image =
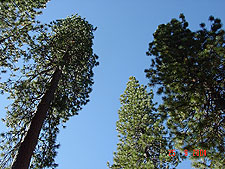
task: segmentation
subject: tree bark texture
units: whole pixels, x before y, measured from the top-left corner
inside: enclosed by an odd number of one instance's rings
[[[16,156],[12,165],[12,169],[28,169],[29,167],[31,158],[36,146],[38,142],[38,138],[44,121],[46,117],[47,112],[49,109],[54,98],[54,94],[57,88],[62,73],[60,69],[56,69],[54,73],[53,74],[50,84],[49,89],[47,89],[45,93],[37,107],[37,109],[33,118],[32,119],[31,124],[26,135],[22,141]]]

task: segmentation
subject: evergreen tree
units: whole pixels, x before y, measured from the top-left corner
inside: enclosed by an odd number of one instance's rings
[[[176,156],[169,156],[169,149],[173,149],[173,145],[170,141],[164,126],[163,125],[159,114],[155,110],[155,105],[152,100],[153,98],[153,92],[151,91],[148,93],[145,86],[139,84],[135,77],[131,77],[128,83],[125,91],[123,95],[121,95],[121,107],[118,113],[119,115],[119,119],[116,124],[118,133],[119,142],[117,146],[117,151],[114,155],[114,164],[110,166],[108,162],[109,168],[116,169],[153,169],[172,168],[176,166],[180,162],[179,157],[181,155],[176,152]]]
[[[33,168],[43,168],[48,167],[53,168],[57,166],[54,160],[56,154],[56,150],[59,146],[56,141],[56,137],[59,131],[59,125],[64,123],[71,117],[78,114],[77,112],[88,102],[89,94],[92,90],[93,78],[93,68],[98,65],[97,57],[93,52],[92,48],[95,28],[84,19],[77,15],[63,19],[54,21],[49,24],[40,25],[36,28],[33,24],[32,29],[26,30],[27,43],[23,46],[15,42],[15,48],[6,47],[4,53],[7,59],[1,61],[1,67],[8,68],[17,72],[1,83],[0,87],[3,92],[9,94],[9,99],[14,100],[7,108],[7,116],[3,119],[10,131],[1,134],[2,137],[0,147],[2,151],[0,163],[0,168],[28,169],[28,167]],[[24,66],[15,68],[14,64],[21,57]],[[18,30],[18,37],[22,39],[24,35]],[[16,53],[17,49],[26,51],[23,53]],[[11,42],[11,33],[6,42]],[[8,27],[4,33],[8,34]],[[34,31],[31,37],[30,30]],[[35,3],[30,1],[27,5]],[[1,31],[1,36],[5,36]],[[14,30],[10,28],[9,32]],[[22,49],[26,46],[26,50]]]
[[[146,70],[147,76],[150,80],[149,86],[157,86],[159,94],[163,93],[163,103],[159,108],[160,113],[167,119],[167,125],[172,135],[177,147],[182,151],[186,149],[189,151],[191,159],[194,161],[193,165],[198,168],[224,168],[225,160],[225,75],[225,32],[222,28],[221,20],[210,15],[211,28],[208,31],[204,23],[200,24],[201,29],[194,32],[190,30],[183,14],[180,15],[181,21],[173,18],[169,23],[160,25],[154,34],[154,39],[149,45],[149,51],[146,53],[153,56],[151,67]],[[193,150],[206,150],[206,156],[198,157],[197,155],[193,156]]]

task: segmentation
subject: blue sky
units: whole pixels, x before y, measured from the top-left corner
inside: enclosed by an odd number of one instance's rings
[[[157,0],[113,0],[66,0],[62,1],[58,0],[53,0],[48,3],[47,7],[39,18],[42,22],[49,22],[56,19],[60,19],[77,13],[88,20],[92,25],[99,27],[94,34],[95,38],[93,47],[95,52],[99,57],[100,66],[94,69],[95,74],[94,79],[95,83],[91,95],[89,104],[85,106],[78,116],[71,118],[67,124],[67,128],[61,130],[58,139],[61,145],[56,160],[59,165],[58,169],[105,169],[108,160],[112,164],[113,153],[116,149],[117,140],[116,123],[118,119],[117,112],[120,106],[119,98],[125,89],[129,76],[134,76],[139,80],[141,84],[147,84],[148,80],[145,77],[144,69],[149,67],[151,58],[145,54],[148,48],[148,43],[154,39],[152,35],[160,24],[169,22],[173,18],[178,18],[180,13],[184,13],[191,29],[195,30],[199,29],[199,24],[204,21],[209,28],[208,16],[212,15],[218,17],[225,23],[225,0]],[[0,117],[4,116],[4,108],[8,103],[3,95],[1,96]],[[190,162],[187,160],[177,167],[179,169],[191,169]],[[0,122],[0,133],[4,128],[2,122]],[[155,101],[160,99],[156,97]]]

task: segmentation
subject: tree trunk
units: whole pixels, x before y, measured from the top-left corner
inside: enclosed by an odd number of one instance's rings
[[[37,107],[36,113],[32,119],[31,124],[26,135],[21,143],[17,154],[14,160],[12,167],[12,169],[28,169],[29,167],[31,158],[36,146],[38,142],[38,138],[44,121],[46,117],[46,115],[54,98],[54,94],[57,88],[62,73],[60,69],[56,69],[51,80],[49,88],[45,93]]]

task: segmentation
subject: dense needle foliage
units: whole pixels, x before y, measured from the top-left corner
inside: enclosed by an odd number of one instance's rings
[[[200,158],[191,156],[194,161],[194,166],[198,168],[223,168],[225,163],[225,74],[225,32],[222,28],[221,20],[210,15],[209,19],[211,26],[208,31],[204,23],[200,24],[201,29],[194,32],[190,30],[183,14],[180,15],[181,21],[173,18],[169,23],[160,25],[154,34],[154,39],[149,45],[149,51],[146,53],[153,56],[151,67],[146,70],[147,76],[150,80],[149,86],[157,86],[159,94],[163,93],[163,102],[159,109],[160,113],[166,117],[168,127],[178,148],[183,152],[186,148],[191,153],[193,149],[202,149],[207,151],[207,157]]]
[[[18,61],[18,59],[22,57],[26,57],[26,51],[24,47],[25,44],[29,44],[33,42],[32,40],[31,31],[36,31],[43,27],[38,20],[35,19],[37,15],[42,13],[41,9],[45,8],[48,0],[34,0],[36,1],[31,0],[25,1],[27,0],[8,0],[0,2],[0,55],[1,53],[0,64],[2,73],[4,73],[6,69],[10,68],[11,69],[16,69],[17,67],[14,63]]]
[[[153,91],[147,92],[146,86],[140,85],[138,81],[133,77],[131,76],[123,95],[121,95],[121,107],[118,113],[119,115],[119,119],[116,124],[118,133],[119,141],[117,147],[117,151],[114,155],[114,164],[110,166],[108,163],[109,168],[116,169],[152,169],[175,168],[180,161],[179,158],[180,154],[176,151],[176,156],[168,157],[168,150],[173,148],[173,144],[167,136],[166,130],[162,123],[160,115],[156,112],[155,105],[152,100],[153,98]]]

